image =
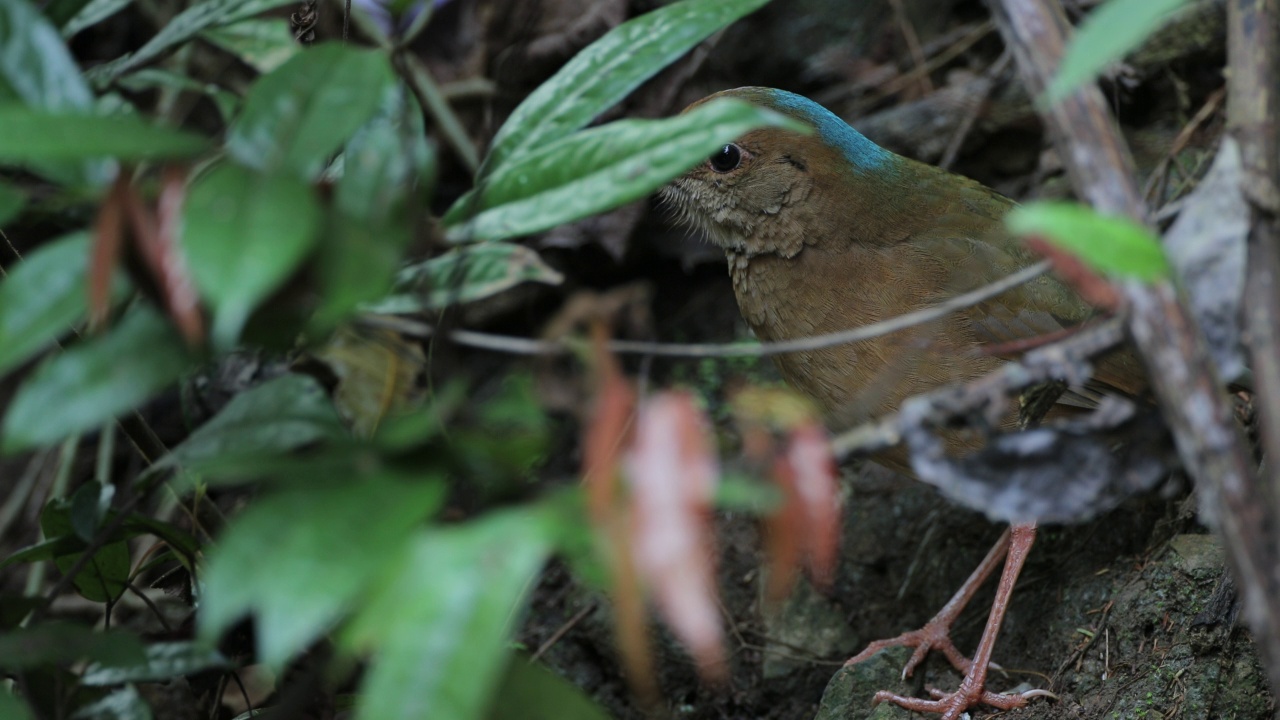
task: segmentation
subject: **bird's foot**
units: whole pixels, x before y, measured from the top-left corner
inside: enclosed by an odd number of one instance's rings
[[[920,629],[907,632],[896,637],[872,642],[861,652],[846,661],[845,666],[853,665],[868,659],[878,652],[886,648],[899,646],[916,648],[911,657],[902,669],[901,678],[906,680],[932,649],[942,653],[959,672],[968,675],[973,663],[957,649],[950,637],[951,617],[943,617],[941,613]]]
[[[933,696],[932,700],[899,695],[886,691],[876,692],[872,703],[890,702],[913,712],[926,713],[937,713],[941,715],[941,720],[958,720],[968,709],[981,705],[991,706],[1002,710],[1009,710],[1026,705],[1029,699],[1036,697],[1049,697],[1057,700],[1057,696],[1045,690],[1037,689],[1018,694],[1008,694],[996,693],[986,690],[984,681],[976,680],[970,673],[955,692],[949,693],[930,688],[929,692]]]

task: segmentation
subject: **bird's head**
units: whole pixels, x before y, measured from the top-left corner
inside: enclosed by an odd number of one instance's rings
[[[726,145],[702,163],[674,181],[662,193],[679,218],[706,234],[711,241],[731,252],[749,256],[771,252],[790,257],[804,247],[806,234],[820,225],[833,222],[869,200],[861,190],[893,177],[901,158],[871,142],[831,112],[811,100],[789,92],[769,88],[745,87],[716,93],[691,105],[686,111],[716,98],[733,97],[785,114],[811,128],[809,135],[772,127],[753,131]]]

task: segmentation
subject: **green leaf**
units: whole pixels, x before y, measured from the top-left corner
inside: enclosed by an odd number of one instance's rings
[[[116,83],[120,87],[135,93],[155,89],[163,89],[173,91],[186,91],[198,93],[209,98],[217,108],[224,121],[229,122],[238,112],[241,100],[238,96],[213,83],[202,83],[183,74],[158,68],[150,68],[137,71],[121,79]]]
[[[81,231],[49,243],[30,254],[11,270],[8,277],[0,281],[0,376],[51,344],[73,326],[80,323],[87,315],[85,292],[89,246],[87,235]],[[114,277],[113,296],[118,299],[124,295],[126,284],[121,275]]]
[[[1056,202],[1039,202],[1016,208],[1007,218],[1008,227],[1016,234],[1039,236],[1078,257],[1094,269],[1107,276],[1134,279],[1145,282],[1156,282],[1170,277],[1170,267],[1157,238],[1146,228],[1125,218],[1103,216],[1082,205]]]
[[[415,194],[424,198],[430,194],[435,166],[435,151],[428,140],[419,106],[403,86],[390,85],[385,89],[377,114],[354,133],[345,148],[342,158],[342,173],[335,190],[335,204],[338,209],[351,217],[374,222],[385,222],[400,212],[407,199]]]
[[[1092,80],[1109,64],[1122,58],[1168,21],[1174,12],[1182,8],[1190,0],[1109,0],[1104,4],[1096,8],[1086,17],[1068,45],[1056,75],[1045,92],[1043,102],[1050,104],[1060,101],[1081,85]]]
[[[0,135],[0,162],[64,161],[111,157],[124,160],[143,160],[190,157],[205,151],[209,144],[198,135],[153,125],[137,116],[123,115],[58,114],[16,106],[0,107],[0,126],[5,129]]]
[[[580,52],[550,79],[541,85],[516,108],[494,138],[485,165],[489,171],[526,152],[539,148],[579,130],[630,93],[637,87],[711,34],[764,5],[769,0],[681,0],[621,24]]]
[[[342,170],[334,192],[334,206],[326,230],[317,265],[324,294],[310,327],[312,334],[323,335],[348,317],[357,304],[386,296],[405,248],[413,238],[407,210],[412,199],[425,199],[430,191],[435,157],[423,127],[422,112],[403,87],[392,86],[385,92],[379,114],[363,126],[348,143],[338,166]]]
[[[138,692],[134,686],[129,685],[112,692],[98,700],[81,707],[71,716],[71,720],[152,720],[153,716],[150,707]]]
[[[137,406],[176,380],[190,365],[192,360],[181,340],[163,319],[150,309],[139,306],[105,335],[87,340],[45,363],[19,388],[4,419],[0,451],[9,452],[55,442],[68,436],[96,428],[106,421]]]
[[[297,488],[260,499],[235,521],[211,556],[206,576],[199,636],[210,642],[248,612],[256,615],[258,658],[276,669],[332,626],[377,577],[399,561],[411,532],[437,508],[443,500],[443,484],[421,478],[408,483],[377,475],[363,479],[349,478],[342,482]],[[423,574],[434,577],[435,569]]]
[[[609,714],[592,700],[579,688],[537,662],[532,662],[522,654],[511,654],[506,671],[493,697],[487,720],[609,720]]]
[[[94,602],[113,602],[125,592],[130,575],[131,559],[127,543],[123,539],[103,544],[94,551],[91,557],[78,571],[73,581],[74,586],[81,595]],[[56,567],[65,574],[80,561],[88,545],[76,532],[76,523],[73,519],[74,506],[65,500],[55,498],[46,505],[40,517],[41,530],[46,537],[76,537],[79,542],[54,556],[53,560]]]
[[[222,669],[230,666],[229,661],[215,648],[192,642],[163,642],[148,645],[145,650],[145,657],[138,661],[126,663],[99,662],[88,666],[79,681],[86,686],[104,686],[130,682],[154,682],[213,669]]]
[[[4,0],[0,5],[0,97],[6,96],[5,89],[31,107],[54,111],[87,110],[93,105],[93,96],[72,55],[56,29],[28,0]],[[14,136],[7,124],[0,120],[0,126],[5,128],[0,138]]]
[[[295,40],[285,18],[266,18],[242,21],[222,28],[205,31],[201,36],[224,49],[263,74],[272,72],[301,51],[303,47]]]
[[[294,3],[296,0],[207,0],[193,5],[174,18],[134,54],[99,68],[93,74],[95,81],[106,84],[120,76],[155,59],[172,47],[188,40],[207,29],[235,23],[263,12]]]
[[[129,5],[134,0],[90,0],[86,4],[81,0],[71,0],[75,4],[80,4],[80,8],[62,27],[62,37],[69,39],[81,31],[114,15]]]
[[[581,132],[525,154],[498,168],[474,195],[463,196],[445,216],[449,240],[495,240],[530,234],[589,216],[641,198],[702,161],[720,146],[751,130],[768,126],[783,127],[803,133],[805,127],[775,112],[729,97],[708,103],[688,113],[662,120],[623,120]],[[481,211],[470,221],[461,222],[477,210]]]
[[[248,460],[265,456],[282,455],[314,443],[346,437],[341,421],[327,393],[312,377],[290,374],[266,382],[237,395],[214,417],[195,431],[181,444],[155,464],[155,470],[178,467],[201,471],[212,465],[221,473],[235,474],[237,459]]]
[[[19,188],[6,182],[0,182],[0,226],[19,215],[26,203],[26,194]],[[0,305],[1,312],[4,305]]]
[[[10,694],[8,690],[0,689],[0,718],[5,718],[5,720],[34,720],[34,717],[26,703],[14,696]]]
[[[368,311],[386,313],[406,313],[440,309],[450,304],[470,302],[497,294],[523,282],[538,282],[557,286],[563,279],[563,275],[546,264],[534,250],[520,245],[495,242],[459,248],[432,259],[406,267],[397,274],[395,294],[367,307]]]
[[[296,56],[272,73],[258,80],[249,92],[240,118],[229,130],[226,146],[230,155],[246,165],[266,171],[284,168],[313,180],[324,168],[331,154],[376,112],[392,77],[386,55],[376,51],[349,48],[337,43],[324,43]]]
[[[33,110],[51,114],[90,113],[94,104],[94,97],[76,62],[54,26],[27,0],[6,0],[0,3],[0,107],[12,96]],[[32,170],[59,183],[77,186],[98,186],[109,182],[115,171],[114,163],[102,160],[78,162],[40,160],[31,162]],[[8,117],[0,117],[0,145],[21,145],[25,138],[24,125],[12,123]]]
[[[318,238],[320,210],[310,187],[302,180],[286,174],[262,175],[234,165],[221,165],[195,183],[186,202],[181,242],[196,284],[215,309],[214,339],[220,347],[231,348],[255,305],[270,294],[301,264]]]
[[[83,659],[124,664],[139,662],[144,656],[143,646],[136,636],[120,631],[97,631],[89,627],[58,621],[41,623],[0,635],[0,666],[10,670],[20,670],[50,664],[69,664]]]
[[[535,507],[492,514],[462,525],[421,532],[413,541],[398,572],[380,588],[353,621],[344,643],[357,648],[373,649],[374,657],[358,698],[356,718],[367,720],[406,720],[428,717],[480,720],[503,669],[510,631],[520,616],[524,598],[550,552],[555,531],[551,513]]]

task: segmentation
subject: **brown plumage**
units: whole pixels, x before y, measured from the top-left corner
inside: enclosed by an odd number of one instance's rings
[[[1036,261],[1005,229],[1002,220],[1015,203],[979,183],[883,150],[814,102],[793,94],[766,88],[741,88],[710,96],[739,98],[791,116],[814,129],[808,136],[772,127],[747,134],[671,184],[663,194],[681,216],[725,250],[741,314],[762,341],[780,341],[849,329],[929,306],[1000,279]],[[903,399],[949,383],[973,380],[996,369],[1006,360],[984,352],[983,348],[1054,333],[1088,320],[1095,312],[1068,287],[1047,275],[943,319],[868,341],[780,356],[776,361],[786,381],[818,403],[834,427],[844,427],[895,410]],[[951,719],[978,702],[1010,708],[1026,700],[984,692],[986,665],[1009,591],[1034,536],[1034,525],[1016,527],[996,609],[972,665],[952,647],[945,631],[975,588],[970,582],[923,632],[897,639],[920,647],[907,672],[934,646],[968,673],[961,690],[941,702],[889,697],[913,709],[940,712]],[[1122,351],[1100,361],[1092,385],[1064,395],[1058,402],[1065,407],[1089,407],[1099,391],[1139,395],[1145,386],[1142,367],[1133,356]],[[979,581],[996,566],[1009,543],[1006,537],[975,576]],[[877,459],[895,469],[909,471],[901,451]],[[977,438],[955,435],[951,441],[957,452],[972,448]]]

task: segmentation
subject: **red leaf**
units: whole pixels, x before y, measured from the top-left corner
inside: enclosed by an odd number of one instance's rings
[[[688,647],[703,675],[723,678],[726,669],[715,577],[714,550],[710,525],[711,505],[719,470],[707,438],[705,418],[687,393],[666,392],[643,403],[636,423],[635,440],[624,462],[632,494],[631,549],[642,581],[649,588],[659,611],[678,638]]]
[[[95,225],[88,275],[88,303],[90,327],[96,330],[105,322],[110,310],[110,293],[112,276],[119,263],[123,245],[123,201],[129,185],[128,173],[122,171],[117,177],[98,212]]]
[[[165,175],[156,215],[152,216],[132,187],[125,192],[125,207],[132,227],[135,246],[151,275],[159,292],[162,304],[190,346],[200,346],[204,341],[204,322],[199,309],[199,300],[176,242],[180,223],[182,202],[185,197],[185,180],[180,170],[168,169]]]
[[[804,549],[806,566],[814,580],[821,585],[829,585],[834,576],[840,534],[841,514],[836,465],[825,429],[815,420],[793,428],[784,459],[791,471],[789,475],[794,487],[794,495],[799,505],[803,531],[801,541]]]

